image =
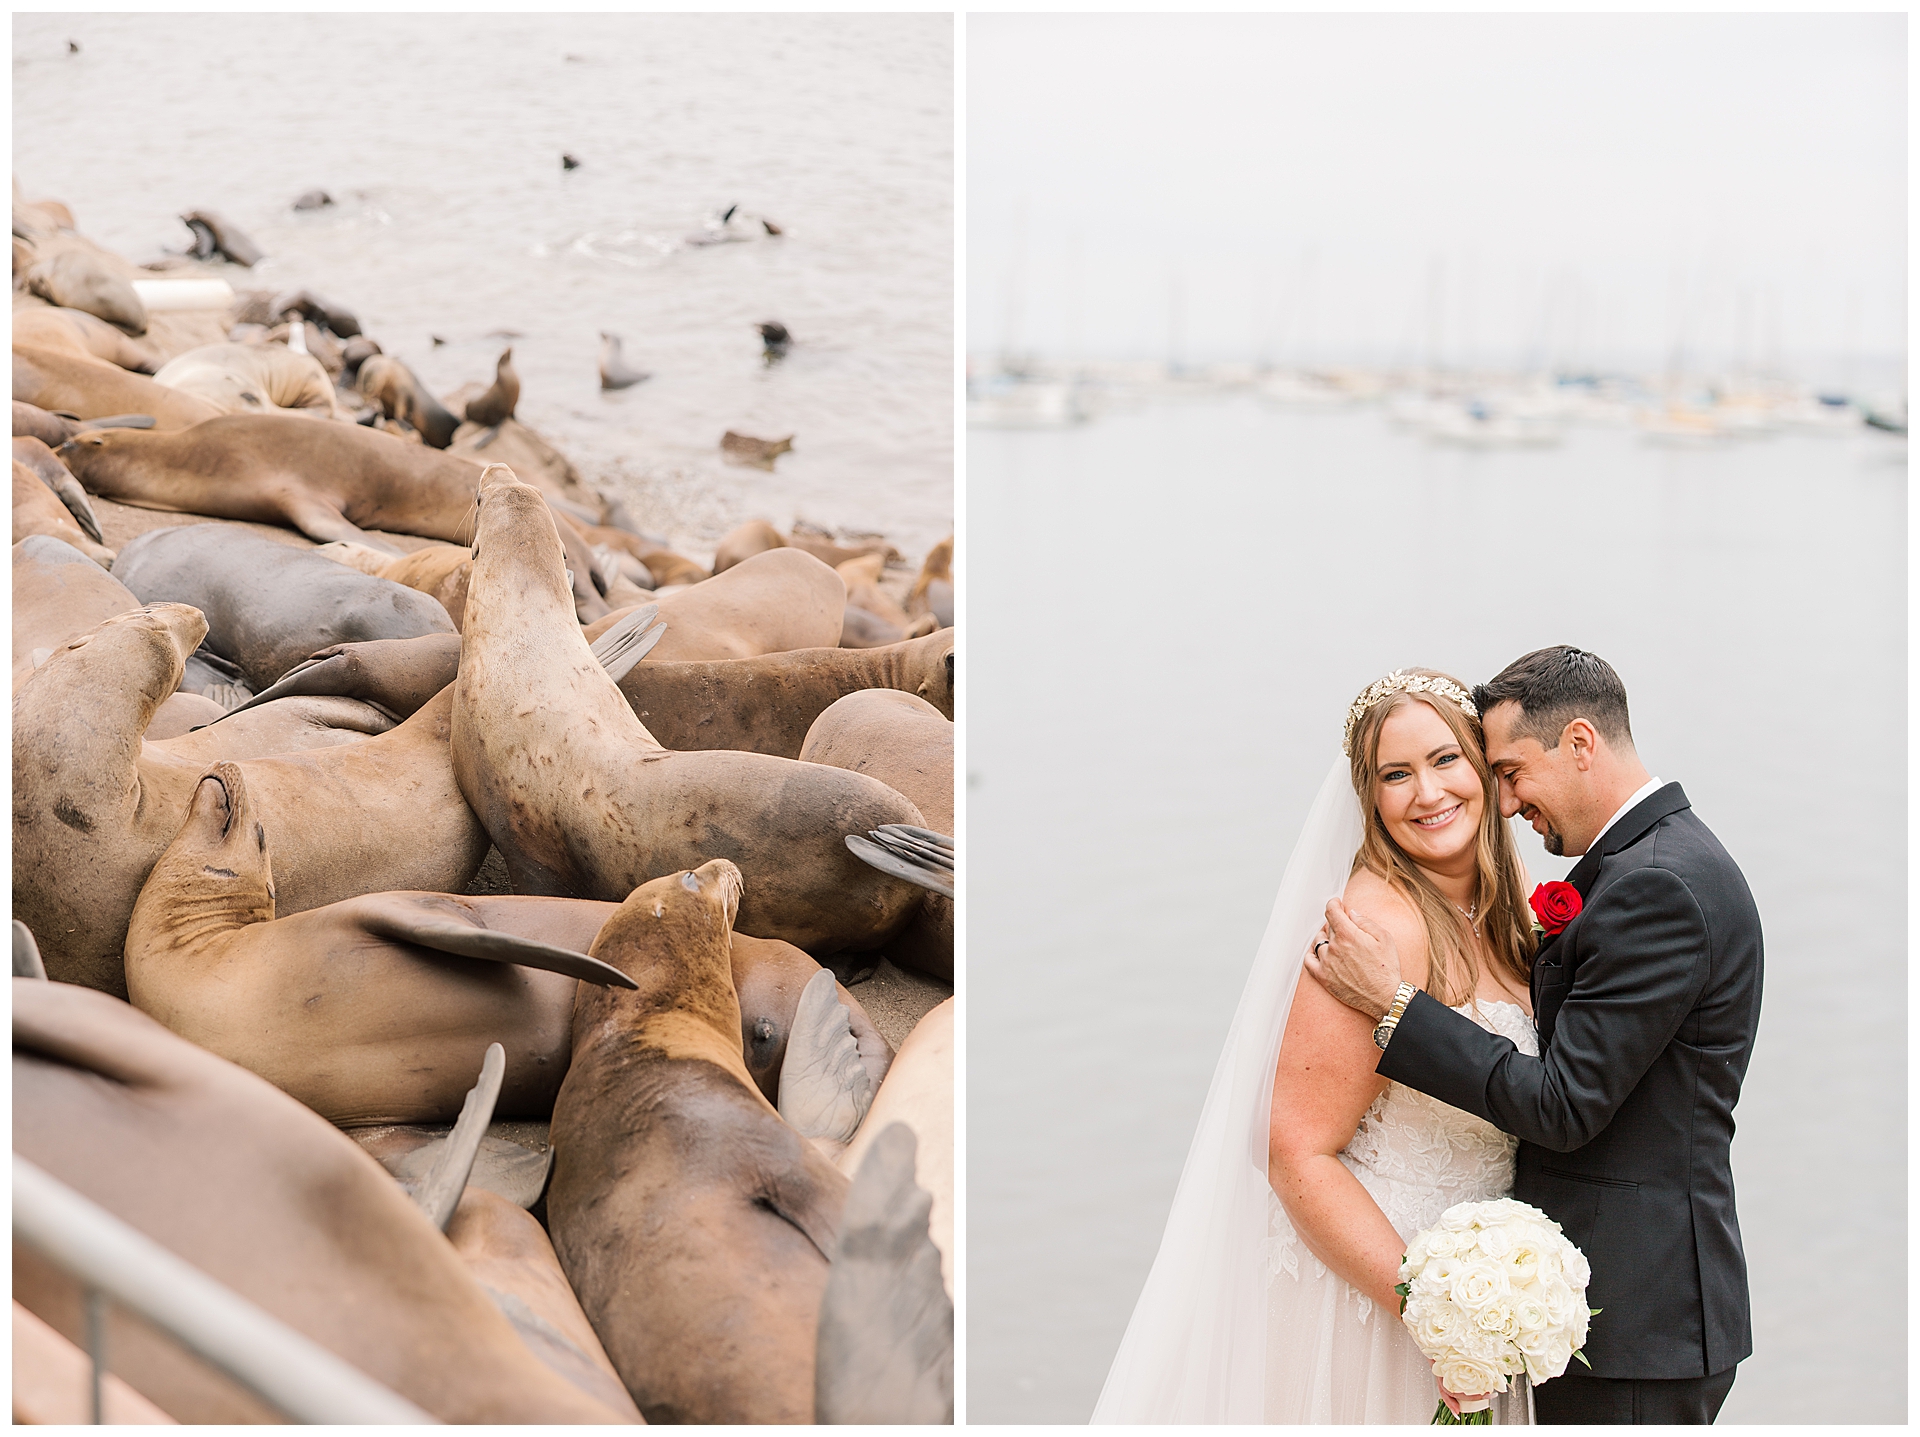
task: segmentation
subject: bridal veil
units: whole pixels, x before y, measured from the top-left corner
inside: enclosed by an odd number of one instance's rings
[[[1348,761],[1338,757],[1319,791],[1289,861],[1209,1090],[1156,1257],[1092,1417],[1098,1423],[1258,1423],[1265,1420],[1265,1369],[1267,1358],[1268,1266],[1263,1256],[1269,1232],[1268,1132],[1275,1065],[1307,944],[1323,922],[1326,902],[1342,893],[1363,834],[1362,814],[1352,789]]]

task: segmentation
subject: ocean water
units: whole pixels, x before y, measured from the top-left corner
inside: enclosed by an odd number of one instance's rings
[[[13,168],[26,197],[64,199],[89,237],[142,264],[189,241],[177,215],[199,207],[224,214],[268,253],[256,269],[230,271],[235,287],[309,288],[355,311],[366,330],[440,393],[490,378],[508,341],[523,385],[518,414],[571,457],[586,480],[627,496],[642,524],[703,559],[726,529],[749,517],[884,534],[914,559],[953,529],[953,23],[944,15],[544,14],[16,15],[13,20]],[[775,220],[782,237],[696,248],[682,240],[734,203]],[[722,464],[718,443],[726,429],[795,440],[773,473]],[[622,334],[628,360],[655,377],[627,391],[603,394],[596,378],[600,330]],[[780,320],[796,338],[788,359],[765,366],[755,324]],[[292,199],[315,186],[333,194],[335,207],[296,214]]]
[[[1906,443],[1881,435],[1790,435],[1714,450],[1657,449],[1621,429],[1578,429],[1555,451],[1446,450],[1391,428],[1379,410],[1286,413],[1244,396],[1156,401],[1071,431],[970,433],[968,1221],[968,1413],[973,1422],[1086,1420],[1152,1260],[1217,1054],[1306,806],[1337,751],[1345,708],[1364,685],[1392,667],[1425,663],[1475,681],[1536,646],[1567,641],[1603,654],[1626,680],[1640,752],[1659,777],[1678,781],[1748,876],[1766,928],[1766,1000],[1732,1154],[1754,1301],[1754,1347],[1722,1415],[1726,1422],[1903,1422],[1907,1398]],[[1519,846],[1540,879],[1567,871],[1523,828]]]

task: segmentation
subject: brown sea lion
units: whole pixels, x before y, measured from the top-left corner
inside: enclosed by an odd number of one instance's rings
[[[530,1213],[495,1193],[469,1185],[446,1230],[447,1241],[535,1356],[556,1374],[632,1423],[644,1422],[575,1296],[543,1227]]]
[[[109,618],[56,652],[16,686],[13,702],[13,913],[34,930],[53,976],[123,994],[122,950],[132,907],[155,861],[177,833],[204,766],[168,758],[162,745],[141,742],[159,704],[178,688],[186,660],[207,632],[204,616],[187,605],[159,604]],[[276,855],[278,912],[289,915],[373,891],[463,891],[478,870],[489,842],[453,781],[447,742],[452,695],[447,692],[390,732],[356,743],[242,762],[254,800],[280,838]]]
[[[720,542],[715,551],[713,571],[716,575],[754,555],[772,549],[787,547],[787,542],[769,522],[757,519],[748,521],[728,533]]]
[[[862,609],[901,630],[906,630],[914,622],[896,600],[881,587],[880,583],[885,567],[885,560],[879,555],[867,555],[841,563],[835,568],[846,586],[848,605]]]
[[[167,697],[157,709],[143,736],[146,741],[155,742],[179,738],[197,728],[216,721],[227,712],[219,702],[199,693],[183,689]]]
[[[62,351],[18,346],[13,349],[13,395],[16,400],[86,419],[132,414],[152,415],[157,430],[182,430],[221,413],[205,400],[169,388],[103,360]]]
[[[428,447],[444,450],[450,443],[460,422],[431,393],[407,365],[389,354],[375,354],[363,361],[356,374],[355,385],[360,392],[379,407],[387,418],[403,421],[414,428]]]
[[[181,828],[154,866],[132,911],[125,947],[127,992],[134,1005],[198,1045],[259,1074],[340,1127],[453,1121],[490,1041],[505,1044],[509,1061],[496,1112],[501,1117],[547,1117],[566,1067],[576,979],[597,969],[582,956],[610,911],[605,905],[522,897],[467,898],[431,893],[375,893],[276,919],[273,850],[286,831],[267,827],[239,765],[221,761],[199,780]]]
[[[728,430],[721,439],[720,446],[724,460],[729,463],[762,468],[771,471],[778,455],[791,451],[793,434],[774,440],[762,439]]]
[[[497,429],[506,419],[513,418],[520,391],[520,382],[511,362],[513,350],[509,346],[498,358],[494,382],[484,393],[465,404],[466,421]]]
[[[832,567],[869,554],[878,554],[889,563],[900,561],[899,551],[891,544],[879,539],[842,545],[834,540],[830,532],[797,519],[786,541],[789,546],[805,550]]]
[[[391,731],[398,722],[369,704],[341,697],[297,697],[283,699],[231,715],[215,701],[197,693],[179,692],[167,699],[144,735],[154,754],[185,763],[203,766],[222,759],[238,760],[299,752],[357,742]],[[191,703],[193,713],[213,712],[171,735],[156,732],[161,716],[178,701]]]
[[[750,658],[705,662],[640,662],[619,681],[622,692],[655,738],[669,749],[737,749],[800,759],[808,728],[835,700],[867,690],[887,690],[920,697],[949,719],[954,709],[954,632],[950,630],[893,645],[866,649],[808,648]]]
[[[621,1415],[581,1393],[537,1360],[438,1230],[383,1169],[348,1137],[262,1079],[188,1042],[117,999],[61,983],[16,978],[13,993],[13,1140],[15,1152],[270,1314],[444,1422],[613,1422]],[[142,1324],[109,1319],[112,1367],[131,1385],[181,1421],[275,1420],[273,1413]],[[15,1250],[15,1292],[23,1303],[71,1340],[84,1340],[77,1283],[24,1246]]]
[[[12,505],[12,542],[17,544],[34,534],[62,540],[105,568],[110,568],[115,561],[115,551],[97,542],[87,534],[62,500],[33,470],[16,458],[12,463],[13,500]]]
[[[294,548],[231,524],[214,523],[153,529],[123,546],[114,575],[145,603],[186,603],[201,611],[209,626],[207,649],[238,668],[251,688],[260,691],[317,650],[336,643],[455,632],[450,617],[437,601],[415,589],[350,569],[305,549]]]
[[[757,1087],[770,1102],[778,1102],[780,1077],[802,991],[823,967],[793,945],[777,940],[757,939],[736,931],[732,936],[731,969],[741,1014],[743,1059]],[[836,984],[836,998],[846,1007],[861,1061],[877,1088],[892,1061],[892,1049],[848,989]]]
[[[930,1232],[941,1254],[943,1278],[951,1295],[953,1279],[954,1197],[955,1192],[954,1047],[955,999],[949,998],[922,1017],[901,1048],[862,1125],[836,1163],[843,1173],[854,1175],[876,1139],[893,1122],[905,1122],[914,1130],[918,1143],[915,1167],[916,1182],[934,1197]]]
[[[142,507],[285,525],[321,543],[342,540],[379,545],[366,530],[381,530],[462,544],[470,541],[480,465],[402,443],[355,424],[316,425],[291,415],[224,415],[178,434],[135,433],[125,430],[81,433],[62,446],[57,454],[90,492]],[[592,584],[589,548],[573,528],[562,528],[578,613],[588,623],[606,614],[607,606]]]
[[[283,409],[321,418],[342,417],[331,379],[322,364],[310,354],[297,353],[282,345],[224,343],[199,347],[173,358],[153,376],[156,383],[202,398],[222,413],[268,413]]]
[[[823,1157],[782,1122],[754,1083],[739,1055],[740,1010],[730,979],[729,932],[740,895],[740,870],[718,860],[653,881],[633,893],[602,929],[592,952],[636,979],[635,993],[583,989],[576,1005],[572,1063],[556,1104],[552,1132],[557,1159],[547,1205],[554,1250],[627,1389],[651,1422],[811,1422],[816,1326],[847,1182]],[[483,505],[482,564],[488,554]]]
[[[636,715],[664,747],[676,750],[733,749],[798,759],[811,723],[836,699],[868,689],[892,689],[924,698],[944,716],[952,717],[955,699],[954,632],[949,629],[926,637],[875,649],[816,648],[731,660],[635,664],[617,683]],[[419,638],[336,645],[316,653],[308,664],[297,666],[252,701],[256,704],[295,694],[338,695],[370,703],[397,719],[408,717],[457,677],[460,644],[455,636],[433,635]]]
[[[121,328],[85,310],[54,307],[34,307],[15,310],[12,320],[12,343],[89,356],[139,374],[152,375],[163,361],[150,346],[130,338]]]
[[[96,562],[63,540],[35,535],[13,546],[11,569],[12,617],[12,682],[15,687],[46,657],[109,617],[139,609],[140,601],[122,584]]]
[[[84,489],[47,445],[35,436],[19,436],[13,440],[12,457],[32,471],[60,500],[83,531],[95,542],[105,542],[98,517]]]
[[[952,627],[955,622],[952,565],[954,538],[950,536],[929,551],[910,591],[904,606],[909,615],[916,617],[929,613],[933,614],[941,627]]]
[[[918,811],[883,783],[843,771],[742,752],[669,752],[655,741],[598,662],[571,616],[553,520],[538,492],[498,465],[483,475],[479,521],[458,678],[453,687],[453,763],[462,791],[501,851],[517,892],[614,899],[658,873],[718,853],[733,857],[753,884],[740,911],[740,928],[754,937],[780,937],[815,954],[876,947],[905,922],[921,895],[909,885],[867,869],[845,850],[844,835],[911,819],[882,816]],[[836,577],[808,557],[775,550],[712,582],[718,587],[758,564],[792,558]]]
[[[847,695],[826,708],[811,726],[798,756],[803,760],[869,774],[910,798],[933,831],[951,835],[954,830],[954,722],[915,694],[876,688]],[[950,897],[929,891],[917,916],[887,944],[886,952],[895,963],[951,982],[954,971],[954,903]]]
[[[61,248],[34,263],[24,277],[24,287],[53,306],[86,312],[135,336],[144,334],[148,327],[147,311],[131,283],[100,257],[79,248]]]
[[[265,257],[262,251],[234,224],[215,212],[197,209],[179,216],[195,237],[188,253],[195,258],[205,260],[219,257],[249,268]]]
[[[712,579],[660,598],[660,618],[668,625],[666,635],[649,657],[649,662],[711,661],[835,645],[839,639],[845,588],[833,571],[803,552],[782,549],[754,555]],[[590,642],[624,616],[625,610],[616,610],[585,629]]]

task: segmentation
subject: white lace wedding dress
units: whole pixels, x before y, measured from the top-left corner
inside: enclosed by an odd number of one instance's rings
[[[1286,1424],[1322,1423],[1429,1424],[1438,1398],[1431,1369],[1400,1320],[1328,1270],[1300,1241],[1278,1198],[1270,1195],[1267,1251],[1266,1422]],[[1518,1141],[1477,1117],[1395,1082],[1371,1106],[1341,1158],[1404,1240],[1432,1225],[1454,1204],[1509,1196]],[[1539,1052],[1532,1019],[1515,1003],[1483,1001],[1456,1009],[1533,1057]],[[1509,1397],[1494,1399],[1495,1423],[1525,1423],[1531,1419],[1523,1381]]]

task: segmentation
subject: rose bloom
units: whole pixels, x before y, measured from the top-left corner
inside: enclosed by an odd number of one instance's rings
[[[1538,1275],[1540,1255],[1538,1249],[1527,1245],[1517,1245],[1504,1259],[1502,1265],[1511,1284],[1517,1289],[1533,1282]]]
[[[1452,1256],[1440,1256],[1429,1259],[1420,1273],[1419,1282],[1449,1289],[1457,1276],[1463,1269],[1464,1263]]]
[[[1569,1245],[1563,1254],[1561,1264],[1568,1282],[1572,1287],[1583,1290],[1590,1284],[1591,1269],[1584,1255],[1576,1248]]]
[[[1538,1298],[1528,1295],[1520,1295],[1513,1300],[1513,1311],[1520,1333],[1543,1332],[1551,1325],[1544,1303]]]
[[[1435,1363],[1434,1374],[1450,1391],[1467,1396],[1478,1396],[1506,1390],[1507,1380],[1489,1364],[1462,1357],[1455,1357]]]
[[[1504,1259],[1514,1248],[1514,1241],[1508,1230],[1502,1227],[1490,1227],[1482,1230],[1478,1236],[1478,1246],[1481,1253],[1490,1258]]]
[[[1426,1251],[1429,1256],[1451,1256],[1456,1254],[1460,1247],[1459,1237],[1456,1233],[1440,1228],[1426,1235]]]
[[[1454,1279],[1451,1285],[1451,1295],[1455,1303],[1470,1311],[1476,1311],[1508,1292],[1505,1277],[1489,1262],[1481,1261],[1466,1267]]]
[[[1474,1321],[1481,1331],[1497,1335],[1507,1340],[1517,1335],[1518,1325],[1512,1299],[1503,1295],[1489,1303],[1475,1314]]]
[[[1471,1229],[1474,1225],[1473,1204],[1459,1204],[1447,1210],[1443,1215],[1440,1224],[1441,1229],[1457,1233]]]
[[[1514,1344],[1522,1354],[1530,1358],[1544,1359],[1555,1340],[1558,1328],[1550,1324],[1539,1328],[1523,1327],[1514,1340]]]
[[[1443,1348],[1450,1345],[1463,1324],[1462,1314],[1449,1303],[1437,1303],[1423,1310],[1415,1317],[1410,1308],[1409,1316],[1414,1316],[1412,1327],[1417,1345],[1424,1351]]]

